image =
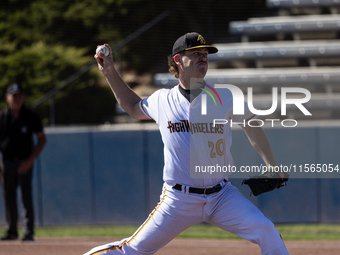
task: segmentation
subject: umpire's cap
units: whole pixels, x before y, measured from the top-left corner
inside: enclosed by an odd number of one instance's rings
[[[206,45],[206,42],[202,35],[196,32],[190,32],[192,33],[187,33],[183,35],[177,39],[173,46],[172,55],[173,56],[183,51],[198,48],[207,48],[209,52],[209,54],[218,52],[218,49],[215,47],[210,45]]]
[[[12,95],[18,93],[23,93],[22,86],[21,88],[20,84],[16,83],[12,83],[12,84],[8,86],[6,93]]]

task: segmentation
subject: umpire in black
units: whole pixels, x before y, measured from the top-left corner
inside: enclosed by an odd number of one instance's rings
[[[6,96],[7,107],[0,111],[0,148],[2,155],[0,163],[0,175],[5,204],[5,213],[7,225],[6,233],[1,238],[1,240],[14,240],[18,239],[18,228],[17,192],[17,188],[20,187],[23,206],[24,229],[22,241],[34,241],[34,214],[32,194],[32,169],[35,158],[38,157],[45,145],[46,139],[41,121],[38,115],[24,105],[24,94],[20,84],[14,83],[7,88]],[[37,136],[37,143],[34,145],[33,134]]]

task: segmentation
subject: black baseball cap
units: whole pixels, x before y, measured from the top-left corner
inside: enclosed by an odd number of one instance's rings
[[[14,94],[19,93],[23,93],[22,86],[21,88],[20,84],[16,83],[12,83],[12,84],[8,86],[6,93],[9,94],[13,95]]]
[[[183,35],[177,39],[173,46],[172,55],[173,56],[183,51],[198,48],[207,48],[209,52],[209,54],[218,52],[218,49],[215,47],[210,45],[206,45],[206,42],[202,35],[196,32],[190,32],[192,33],[187,33]]]

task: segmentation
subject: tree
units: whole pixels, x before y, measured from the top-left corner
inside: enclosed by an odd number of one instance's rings
[[[98,44],[108,43],[113,46],[150,21],[166,10],[172,10],[171,14],[123,48],[120,53],[124,63],[125,68],[134,70],[139,74],[146,72],[153,73],[167,71],[167,65],[166,57],[170,54],[175,39],[184,33],[190,31],[196,31],[202,33],[206,38],[208,42],[222,42],[228,40],[228,24],[231,20],[247,18],[253,13],[265,10],[265,0],[224,1],[220,0],[184,0],[170,1],[148,0],[70,0],[66,1],[54,0],[1,0],[0,5],[0,92],[5,94],[5,89],[14,79],[22,83],[27,92],[27,103],[32,103],[42,95],[77,71],[84,65],[92,61],[95,49]],[[98,72],[92,70],[72,83],[70,87],[57,94],[56,102],[59,112],[69,113],[73,110],[57,102],[68,101],[87,101],[80,98],[77,90],[89,91],[93,92],[93,88],[86,89],[90,84],[101,92],[102,88]],[[73,112],[74,119],[58,117],[61,124],[80,123],[93,123],[100,120],[82,118],[78,120],[77,108]],[[49,119],[47,109],[42,109],[41,113],[45,119]],[[101,108],[98,114],[108,114],[105,109]],[[66,99],[72,95],[78,95],[78,98]],[[108,98],[108,104],[115,103]]]

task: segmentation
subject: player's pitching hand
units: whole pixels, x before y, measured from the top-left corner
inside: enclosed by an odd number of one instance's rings
[[[95,60],[96,59],[98,66],[99,69],[104,75],[110,72],[114,71],[114,67],[112,55],[112,51],[111,47],[107,44],[103,44],[109,49],[109,55],[107,56],[104,55],[103,52],[99,52],[99,53],[94,55]],[[100,45],[96,46],[99,47]]]

